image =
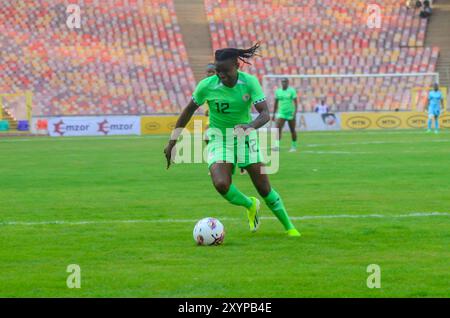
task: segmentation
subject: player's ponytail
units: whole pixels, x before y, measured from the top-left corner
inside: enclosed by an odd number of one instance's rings
[[[259,54],[256,53],[260,46],[260,43],[258,42],[250,48],[246,49],[229,48],[221,49],[217,50],[215,53],[215,60],[218,61],[223,61],[229,59],[234,59],[239,60],[246,64],[252,64],[248,62],[249,61],[247,60]]]

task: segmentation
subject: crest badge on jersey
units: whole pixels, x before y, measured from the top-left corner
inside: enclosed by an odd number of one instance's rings
[[[250,100],[250,95],[248,94],[244,94],[242,98],[244,102],[245,101],[246,102]]]

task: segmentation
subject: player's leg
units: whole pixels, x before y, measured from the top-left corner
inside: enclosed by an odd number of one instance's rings
[[[210,136],[210,141],[208,145],[208,165],[210,170],[211,178],[216,189],[227,201],[234,205],[246,207],[247,211],[257,209],[256,199],[248,197],[238,190],[232,183],[232,175],[235,170],[235,156],[234,151],[235,143],[234,138],[222,140],[219,133],[212,130]]]
[[[263,199],[269,208],[275,215],[282,224],[287,232],[289,236],[300,236],[299,232],[297,231],[289,218],[287,211],[281,198],[279,194],[271,187],[268,175],[264,173],[264,165],[261,163],[256,163],[248,166],[246,168],[256,189]]]
[[[212,181],[214,186],[219,193],[229,202],[234,205],[242,206],[248,209],[252,207],[253,203],[252,199],[248,197],[237,189],[232,183],[232,173],[233,175],[234,164],[230,163],[215,163],[210,166],[210,172]]]
[[[436,113],[434,118],[435,122],[435,133],[438,133],[439,131],[439,115],[441,114],[437,113]]]
[[[290,152],[294,152],[297,151],[297,137],[296,126],[296,122],[295,118],[288,121],[288,125],[291,133],[292,140]]]
[[[285,126],[286,120],[287,119],[282,118],[278,118],[277,121],[277,127],[279,134],[279,136],[278,140],[281,140],[284,126]]]
[[[286,120],[283,118],[277,118],[276,125],[277,130],[278,128],[278,134],[279,132],[278,138],[276,141],[275,148],[274,146],[273,150],[278,151],[280,147],[280,142],[282,137],[282,133]]]
[[[427,132],[431,132],[432,130],[432,125],[433,117],[434,117],[432,113],[429,110],[428,123],[428,128]]]

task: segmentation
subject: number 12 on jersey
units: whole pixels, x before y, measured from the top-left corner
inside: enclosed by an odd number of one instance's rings
[[[230,103],[222,103],[216,102],[215,105],[216,105],[216,109],[218,113],[224,113],[222,114],[230,113],[226,110],[228,110],[230,105],[228,104]]]

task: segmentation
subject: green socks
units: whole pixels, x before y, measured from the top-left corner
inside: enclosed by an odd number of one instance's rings
[[[241,192],[232,184],[231,185],[228,192],[224,195],[223,196],[227,201],[234,205],[246,207],[244,208],[250,208],[253,204],[252,200]]]
[[[291,147],[294,149],[297,149],[297,141],[292,141]]]
[[[285,207],[281,198],[277,192],[273,188],[268,196],[264,198],[265,201],[270,210],[271,210],[282,224],[286,230],[290,230],[295,228],[295,227],[290,220]],[[242,206],[248,209],[253,205],[252,200],[241,192],[232,184],[229,189],[229,190],[223,197],[229,202],[234,205]]]
[[[268,196],[264,198],[265,201],[267,205],[274,214],[283,225],[286,231],[287,230],[294,229],[295,227],[290,220],[285,207],[281,198],[277,192],[273,189],[272,189]]]

